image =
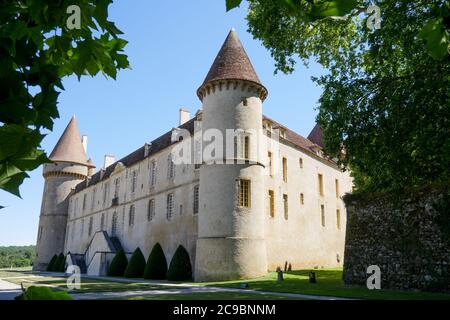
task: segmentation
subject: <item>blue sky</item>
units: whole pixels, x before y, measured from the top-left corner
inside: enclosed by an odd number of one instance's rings
[[[98,168],[102,166],[104,154],[113,154],[119,159],[177,125],[179,107],[186,107],[193,113],[202,105],[196,95],[196,90],[203,80],[230,29],[235,28],[262,82],[268,89],[269,95],[263,106],[263,113],[306,137],[315,124],[317,102],[322,90],[311,81],[311,76],[318,76],[324,72],[320,66],[312,63],[308,69],[299,64],[292,75],[274,75],[274,62],[267,50],[246,31],[245,7],[225,13],[225,0],[166,1],[126,0],[116,0],[110,7],[110,17],[124,33],[123,37],[129,41],[126,50],[133,69],[120,72],[116,81],[100,75],[94,78],[83,77],[80,82],[74,77],[63,80],[66,91],[61,93],[59,103],[60,118],[55,121],[54,130],[43,140],[43,148],[50,153],[72,115],[76,116],[81,133],[89,136],[88,155],[93,158]],[[44,181],[41,168],[33,171],[21,187],[22,200],[0,190],[0,204],[7,207],[0,211],[0,246],[35,244]]]

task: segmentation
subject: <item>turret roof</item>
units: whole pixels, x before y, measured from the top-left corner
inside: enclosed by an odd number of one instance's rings
[[[309,140],[323,148],[324,147],[323,138],[323,133],[322,129],[319,124],[318,125],[317,123],[308,136],[308,140]]]
[[[201,88],[210,82],[221,80],[244,80],[252,82],[262,86],[261,82],[253,67],[251,62],[236,32],[233,28],[229,33],[213,63],[203,83],[200,87]]]
[[[87,161],[87,157],[85,151],[83,147],[82,140],[80,133],[78,129],[76,120],[74,116],[73,116],[70,121],[49,157],[49,159],[53,161],[70,162],[84,165],[91,166]]]

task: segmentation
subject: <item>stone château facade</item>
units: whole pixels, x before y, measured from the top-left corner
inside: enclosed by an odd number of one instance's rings
[[[268,91],[261,83],[234,30],[228,36],[197,94],[202,102],[202,107],[191,120],[187,110],[180,109],[180,125],[118,161],[105,155],[105,164],[98,172],[86,155],[87,138],[80,136],[75,118],[71,120],[50,156],[53,163],[44,165],[45,186],[40,217],[35,268],[42,271],[54,254],[69,253],[67,263],[79,265],[87,274],[104,274],[115,252],[121,248],[131,254],[138,246],[147,257],[155,243],[160,243],[169,263],[178,245],[183,245],[189,252],[196,281],[217,280],[257,277],[277,268],[333,267],[342,266],[346,223],[346,212],[341,196],[352,189],[352,182],[348,172],[344,172],[322,150],[321,130],[317,125],[306,139],[262,114],[262,105]],[[226,136],[229,129],[238,130],[231,143],[223,141],[215,145],[233,152],[212,152],[206,157],[211,132]],[[193,146],[192,161],[181,163],[175,161],[174,152],[183,145]],[[199,159],[198,145],[202,146]]]

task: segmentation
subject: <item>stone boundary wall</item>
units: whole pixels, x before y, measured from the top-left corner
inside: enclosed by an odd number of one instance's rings
[[[450,292],[450,186],[409,190],[401,194],[358,196],[347,195],[345,199],[347,207],[347,224],[344,267],[344,283],[349,284],[357,284],[366,285],[367,278],[371,275],[366,273],[368,265],[379,265],[381,272],[381,289],[416,289],[430,291]]]

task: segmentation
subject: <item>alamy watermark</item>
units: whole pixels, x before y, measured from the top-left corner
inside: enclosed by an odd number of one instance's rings
[[[370,265],[367,269],[366,273],[371,275],[367,278],[366,284],[368,289],[371,290],[375,290],[373,289],[380,290],[381,288],[381,271],[379,266],[375,265]]]
[[[69,265],[66,270],[66,274],[70,274],[66,282],[67,288],[70,290],[79,290],[81,287],[81,271],[78,265]]]

